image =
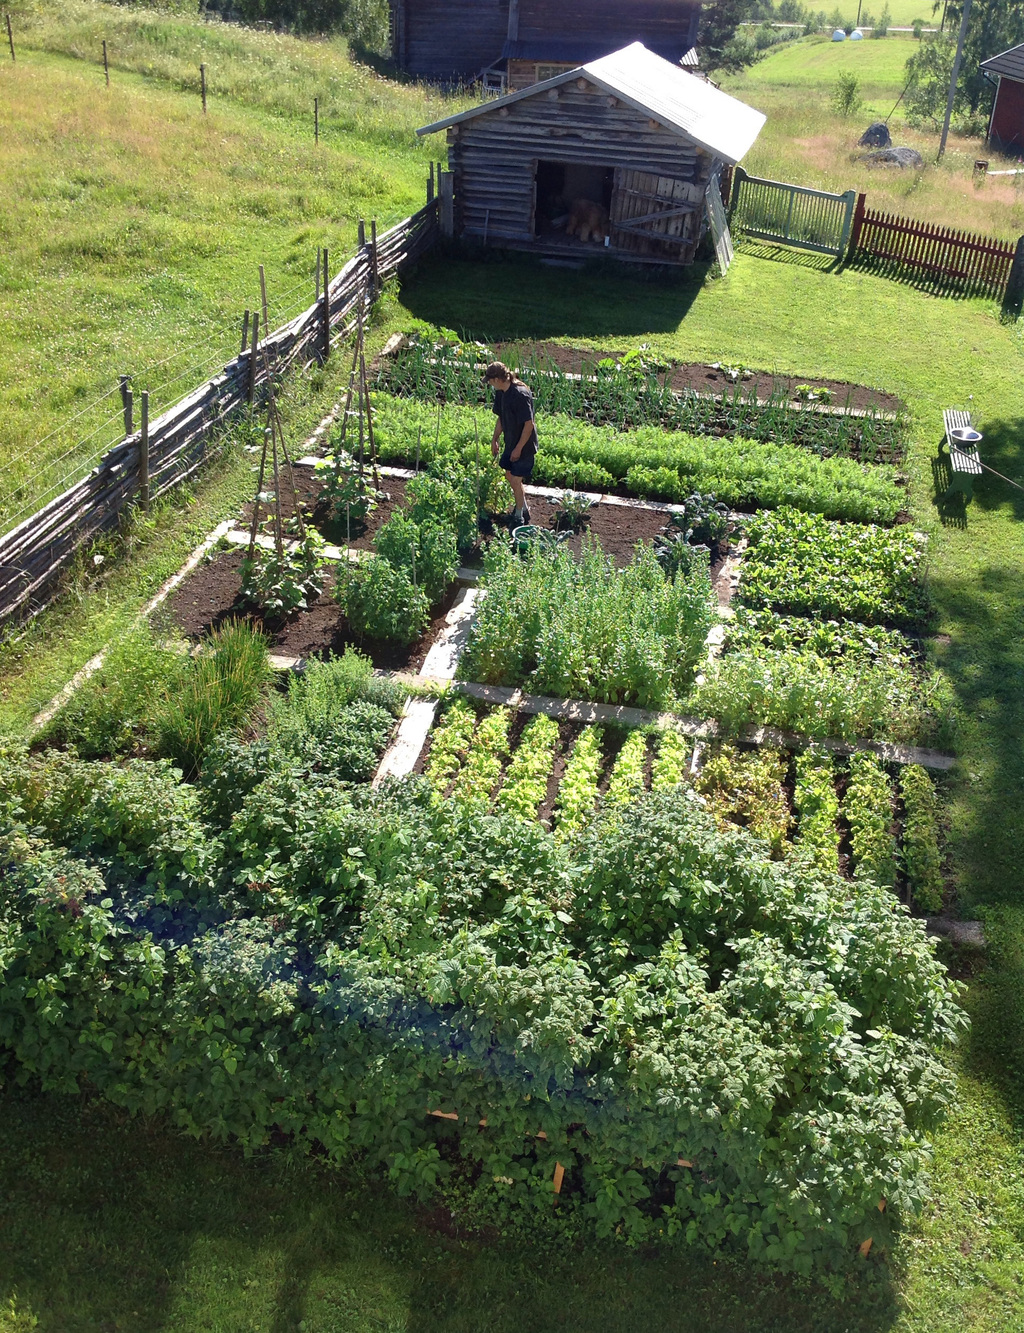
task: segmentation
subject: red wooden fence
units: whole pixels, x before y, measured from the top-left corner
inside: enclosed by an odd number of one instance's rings
[[[858,199],[851,232],[849,254],[852,259],[858,254],[919,270],[937,279],[953,280],[976,289],[983,289],[996,296],[1002,296],[1006,290],[1018,246],[1013,243],[919,222],[866,208],[866,196],[862,193]]]

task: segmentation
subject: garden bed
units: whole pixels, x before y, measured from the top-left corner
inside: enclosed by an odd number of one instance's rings
[[[336,520],[318,503],[324,484],[322,473],[311,467],[303,465],[293,469],[295,483],[294,490],[288,469],[282,469],[280,476],[282,519],[286,524],[295,516],[297,503],[307,523],[312,523],[328,542],[358,550],[372,550],[375,535],[391,516],[407,506],[406,479],[381,476],[381,493],[387,497],[377,502],[364,521],[354,521],[349,528],[344,519]],[[253,503],[243,505],[241,521],[246,528],[251,522]],[[261,519],[266,520],[266,508],[261,506]],[[371,470],[367,467],[367,476],[372,478]]]
[[[192,573],[168,599],[167,613],[177,628],[191,639],[198,639],[230,618],[242,619],[264,630],[274,651],[299,658],[342,654],[349,646],[368,654],[377,670],[417,672],[442,630],[459,588],[453,585],[441,606],[433,609],[430,625],[419,640],[410,646],[359,639],[349,631],[344,611],[333,598],[334,574],[328,570],[323,593],[306,609],[284,620],[263,621],[240,601],[240,571],[244,550],[224,551]]]
[[[897,413],[905,409],[903,401],[896,395],[849,382],[786,375],[744,368],[740,381],[733,380],[725,366],[672,362],[667,377],[668,386],[676,391],[691,390],[700,393],[717,395],[731,392],[738,386],[764,400],[784,391],[792,400],[798,387],[807,387],[814,391],[829,390],[833,406]],[[619,359],[626,354],[626,349],[602,350],[576,348],[546,343],[497,343],[493,347],[496,358],[513,365],[528,359],[535,363],[546,361],[566,375],[593,375],[596,362],[606,358]]]

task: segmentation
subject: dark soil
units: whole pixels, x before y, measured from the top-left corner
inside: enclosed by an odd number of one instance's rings
[[[673,363],[668,376],[669,386],[678,390],[689,388],[701,393],[714,394],[731,393],[740,386],[747,395],[756,391],[758,398],[765,399],[784,390],[794,397],[797,386],[806,385],[813,389],[828,388],[832,393],[831,405],[896,412],[903,408],[902,400],[895,395],[846,382],[753,371],[745,372],[741,380],[735,382],[726,372],[701,363]],[[566,347],[549,343],[533,344],[499,344],[493,349],[498,359],[515,361],[527,357],[551,361],[562,371],[573,374],[588,374],[599,359],[622,356],[626,349],[596,351]]]
[[[431,646],[439,635],[459,589],[454,585],[420,640],[409,647],[359,638],[350,632],[342,609],[332,597],[334,578],[329,572],[323,593],[308,609],[285,620],[264,621],[240,600],[242,549],[224,552],[192,573],[168,599],[168,614],[189,638],[199,638],[231,617],[247,620],[267,633],[273,651],[297,657],[320,657],[342,653],[351,645],[368,655],[377,669],[392,671],[418,672]]]
[[[381,476],[381,493],[388,498],[379,501],[364,522],[352,522],[350,531],[345,519],[336,520],[319,498],[323,485],[322,477],[312,468],[303,466],[294,468],[294,491],[287,468],[280,475],[280,489],[283,521],[287,525],[295,513],[297,504],[301,506],[304,518],[313,524],[328,542],[361,550],[371,549],[375,535],[394,513],[406,507],[406,479]],[[251,521],[253,506],[251,502],[243,506],[242,519],[247,526]],[[261,505],[261,521],[270,517]],[[269,532],[271,527],[264,522],[263,530]],[[273,488],[271,480],[266,489]]]

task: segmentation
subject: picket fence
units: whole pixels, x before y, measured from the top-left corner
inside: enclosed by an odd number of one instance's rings
[[[139,430],[107,452],[92,471],[0,539],[0,625],[41,611],[59,594],[62,575],[83,547],[118,525],[127,505],[139,501],[141,489],[148,484],[148,498],[154,498],[191,477],[208,457],[210,442],[218,427],[249,402],[259,400],[270,376],[278,377],[295,364],[324,359],[333,340],[351,333],[386,281],[433,248],[439,234],[438,203],[431,190],[425,207],[378,237],[372,234],[331,282],[318,302],[261,341],[255,355],[251,347],[225,366],[223,370],[148,425],[146,450]]]

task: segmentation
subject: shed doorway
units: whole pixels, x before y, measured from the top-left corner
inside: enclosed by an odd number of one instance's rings
[[[615,169],[607,166],[539,160],[536,165],[535,189],[534,234],[540,242],[575,248],[595,248],[603,245],[603,237],[607,232],[607,221],[610,215],[615,181]],[[575,204],[593,204],[597,211],[593,216],[594,221],[601,224],[599,236],[591,230],[586,239],[570,234],[569,226]]]

